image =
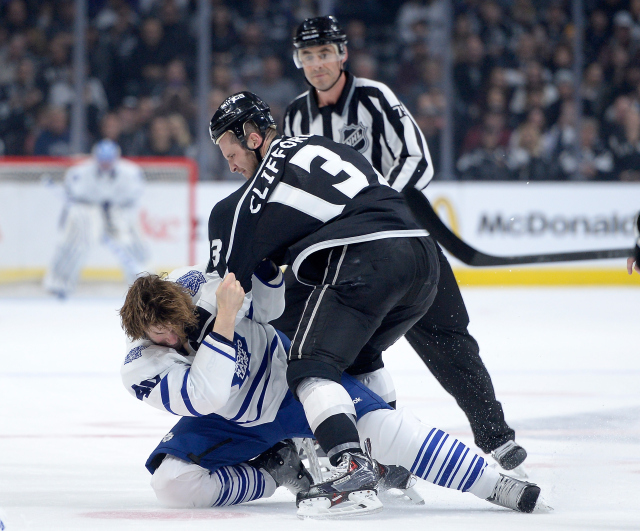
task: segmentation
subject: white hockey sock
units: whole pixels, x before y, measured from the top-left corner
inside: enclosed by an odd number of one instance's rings
[[[233,505],[273,495],[277,487],[275,481],[268,473],[245,464],[223,467],[212,473],[206,469],[178,458],[168,455],[152,476],[151,485],[154,490],[159,501],[163,506],[181,508],[201,508],[205,507]]]
[[[384,367],[375,371],[359,375],[354,376],[354,378],[361,382],[368,388],[382,398],[386,402],[388,403],[396,401],[396,392],[393,380],[389,372]]]
[[[384,409],[371,412],[365,415],[358,421],[357,425],[361,440],[367,438],[371,440],[373,458],[384,464],[403,466],[419,477],[434,484],[464,492],[468,491],[484,499],[490,495],[498,477],[498,472],[488,466],[483,457],[452,436],[439,429],[425,425],[407,409],[393,410]]]

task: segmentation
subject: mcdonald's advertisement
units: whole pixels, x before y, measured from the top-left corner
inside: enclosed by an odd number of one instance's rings
[[[432,182],[425,192],[434,209],[447,226],[465,242],[481,252],[506,256],[624,248],[632,248],[635,241],[635,219],[640,209],[640,183],[500,183],[448,183]],[[498,268],[470,268],[449,255],[452,265],[460,278],[467,279],[473,284],[618,284],[638,285],[624,271],[626,259],[613,259]]]

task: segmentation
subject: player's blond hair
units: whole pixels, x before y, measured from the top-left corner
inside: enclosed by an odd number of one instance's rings
[[[195,307],[189,294],[183,287],[176,283],[164,280],[166,274],[160,275],[151,274],[137,278],[128,290],[123,306],[119,311],[121,325],[127,336],[133,340],[145,338],[147,332],[151,326],[162,326],[169,327],[178,335],[182,341],[186,340],[186,330],[197,325],[197,317],[195,311]]]

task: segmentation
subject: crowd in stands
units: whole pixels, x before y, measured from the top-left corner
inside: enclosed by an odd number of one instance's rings
[[[444,59],[449,50],[452,55],[454,145],[456,178],[464,180],[536,181],[541,180],[640,180],[640,0],[583,0],[585,27],[582,80],[574,82],[574,28],[569,0],[453,0],[452,39],[447,42],[445,0],[396,1],[362,0],[355,2],[333,2],[333,11],[348,33],[349,60],[346,67],[356,75],[387,82],[413,114],[427,138],[437,174],[441,166],[441,133],[445,124],[446,89]],[[195,156],[196,116],[197,0],[99,0],[88,2],[86,112],[87,129],[85,152],[102,137],[117,141],[125,156]],[[73,53],[74,0],[2,0],[0,10],[0,156],[70,155],[70,109],[74,102]],[[248,88],[268,101],[279,124],[288,103],[308,87],[291,59],[291,37],[297,25],[306,17],[317,16],[325,2],[310,0],[211,0],[212,55],[209,115],[231,93]],[[216,160],[212,174],[201,178],[231,178],[222,160]]]

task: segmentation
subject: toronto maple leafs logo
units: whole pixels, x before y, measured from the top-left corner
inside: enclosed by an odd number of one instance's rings
[[[236,349],[236,365],[234,377],[232,381],[232,387],[237,384],[240,388],[249,375],[249,363],[251,354],[248,350],[245,338],[236,334],[234,338]]]
[[[136,359],[140,358],[144,349],[148,347],[144,346],[139,346],[134,348],[127,354],[127,355],[124,362],[125,365],[135,360]]]
[[[195,270],[191,270],[184,275],[177,279],[176,282],[184,287],[191,295],[191,296],[195,296],[198,291],[202,285],[206,282],[204,275],[199,271]]]
[[[368,128],[361,123],[356,124],[346,124],[340,131],[341,138],[340,143],[346,144],[362,153],[366,152],[369,146],[369,140],[367,134]]]

